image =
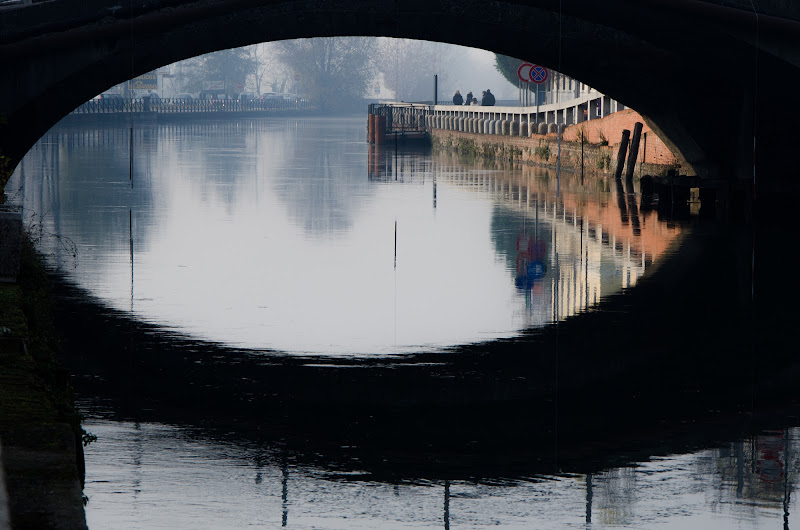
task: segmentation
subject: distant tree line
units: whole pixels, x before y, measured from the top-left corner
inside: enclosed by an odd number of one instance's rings
[[[244,92],[260,95],[268,92],[293,94],[315,100],[324,110],[340,110],[363,104],[364,100],[391,97],[404,101],[433,101],[433,77],[438,74],[439,93],[443,95],[454,91],[458,82],[455,64],[459,64],[458,47],[441,43],[404,39],[360,37],[327,37],[270,42],[215,52],[176,63],[170,66],[169,88],[173,92],[199,93],[208,86],[223,84],[225,93],[232,97]],[[497,69],[516,86],[516,59],[497,55]]]

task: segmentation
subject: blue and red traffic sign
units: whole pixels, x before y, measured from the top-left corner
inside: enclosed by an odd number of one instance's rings
[[[536,84],[544,83],[548,77],[548,69],[542,66],[525,62],[520,65],[518,69],[518,76],[521,81],[526,83],[530,81]]]
[[[539,84],[543,83],[547,80],[548,76],[548,71],[545,67],[538,65],[533,65],[530,69],[529,75],[532,82]]]

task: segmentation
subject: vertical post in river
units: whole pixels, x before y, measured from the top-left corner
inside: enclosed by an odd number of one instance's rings
[[[622,132],[622,136],[617,157],[617,164],[615,172],[615,178],[620,180],[624,164],[626,155],[630,136],[630,131],[625,128]]]
[[[635,124],[629,152],[626,173],[626,180],[632,180],[638,155],[638,148],[643,126],[642,122],[636,122]]]

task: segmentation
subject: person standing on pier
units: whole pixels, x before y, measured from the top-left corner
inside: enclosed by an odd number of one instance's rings
[[[463,96],[461,95],[459,90],[456,90],[455,95],[454,95],[452,100],[454,105],[462,105],[464,100],[463,101]]]
[[[490,91],[488,88],[483,94],[481,105],[486,106],[494,106],[496,101],[494,96]]]
[[[473,95],[471,91],[467,93],[466,100],[464,103],[464,105],[470,105],[473,99]]]

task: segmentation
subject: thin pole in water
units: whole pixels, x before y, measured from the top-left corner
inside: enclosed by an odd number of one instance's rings
[[[287,527],[288,521],[289,504],[288,501],[288,489],[289,471],[286,456],[284,455],[281,468],[282,474],[281,484],[282,492],[281,496],[282,502],[282,527]]]
[[[581,129],[581,133],[580,131],[581,137],[581,185],[585,184],[584,183],[584,152],[585,134],[584,129]]]
[[[562,129],[562,124],[557,123],[558,133],[558,145],[557,168],[557,182],[556,197],[559,197],[560,193],[560,180],[561,158],[561,149]]]
[[[586,523],[592,523],[592,505],[593,493],[592,474],[590,473],[586,475],[586,515],[585,519]]]
[[[130,252],[131,274],[131,312],[133,312],[134,302],[134,251],[132,235],[132,211],[133,210],[129,209],[129,246]]]
[[[444,512],[443,517],[445,530],[449,530],[450,526],[450,481],[445,479],[444,492]]]

